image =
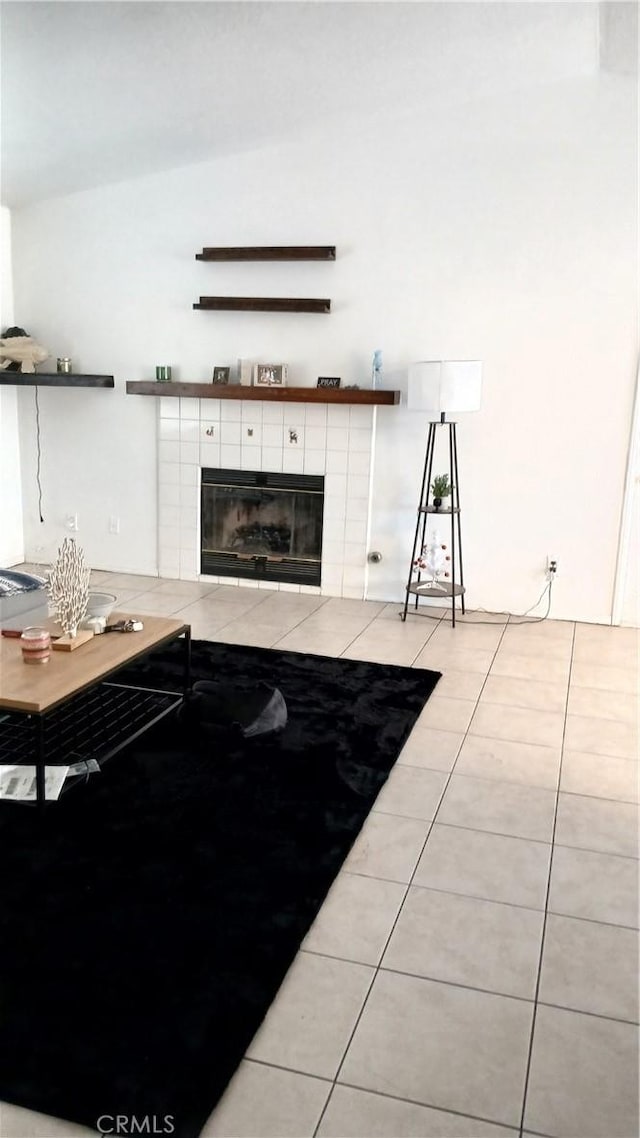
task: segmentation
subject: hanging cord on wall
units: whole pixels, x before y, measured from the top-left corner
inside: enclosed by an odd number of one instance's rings
[[[550,611],[551,603],[551,596],[553,581],[553,577],[550,577],[546,585],[535,604],[522,614],[508,614],[515,617],[514,624],[518,623],[538,623],[547,619]],[[524,619],[540,604],[546,594],[548,594],[547,606],[546,611],[543,616],[533,618],[529,620]]]
[[[40,476],[41,464],[41,448],[40,425],[40,419],[38,393],[38,385],[34,386],[35,402],[36,426],[37,462],[36,473],[36,478],[38,489],[38,501],[39,519],[41,523],[45,523],[42,512],[42,489]]]

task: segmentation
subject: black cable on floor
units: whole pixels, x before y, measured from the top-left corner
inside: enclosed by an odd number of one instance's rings
[[[548,619],[551,605],[551,596],[553,576],[548,581],[538,599],[528,610],[521,614],[517,614],[501,611],[492,615],[502,615],[513,618],[510,627],[526,624],[540,623]],[[541,603],[546,593],[547,597],[547,608],[543,616],[526,619],[533,610]],[[414,611],[412,615],[417,615],[440,621],[445,619],[444,612],[437,614],[424,611]],[[464,616],[463,624],[473,624],[496,625],[501,622],[469,619]],[[491,611],[483,608],[478,608],[471,611],[491,615]],[[402,617],[402,610],[399,610],[398,615]]]

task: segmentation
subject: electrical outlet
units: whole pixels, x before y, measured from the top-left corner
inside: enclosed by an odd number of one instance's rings
[[[546,569],[546,576],[548,580],[551,580],[557,576],[558,568],[558,563],[557,559],[547,556]]]
[[[119,534],[120,530],[120,520],[118,516],[112,515],[109,519],[109,533],[115,535]]]
[[[78,517],[77,513],[76,513],[66,515],[65,520],[65,524],[66,528],[73,532],[78,532]]]

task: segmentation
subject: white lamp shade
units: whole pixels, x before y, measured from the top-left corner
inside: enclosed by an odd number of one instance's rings
[[[481,403],[482,364],[478,361],[421,361],[409,365],[408,404],[409,409],[439,413],[446,412],[453,413],[479,410]]]

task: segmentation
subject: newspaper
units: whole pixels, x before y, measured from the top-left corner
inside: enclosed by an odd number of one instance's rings
[[[5,765],[0,765],[0,799],[35,801],[37,797],[36,766],[22,765],[15,766]],[[52,766],[45,768],[45,796],[47,800],[58,800],[69,770],[69,766]]]

